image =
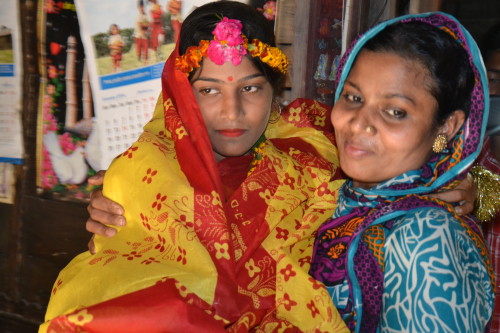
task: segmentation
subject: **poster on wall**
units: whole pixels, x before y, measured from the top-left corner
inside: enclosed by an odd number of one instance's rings
[[[110,0],[106,1],[94,0],[75,0],[80,27],[80,33],[84,45],[95,112],[92,128],[86,148],[91,150],[94,170],[106,169],[114,157],[126,150],[138,137],[144,125],[151,117],[161,89],[161,75],[165,61],[174,48],[174,31],[171,21],[172,17],[165,0],[138,0],[128,1]]]
[[[19,9],[17,0],[4,0],[0,2],[0,162],[4,162],[16,164],[21,164],[23,155],[21,112],[21,83],[22,67],[20,43]]]
[[[40,57],[39,62],[40,73],[38,123],[37,134],[37,186],[44,191],[57,193],[70,198],[83,198],[87,196],[88,191],[85,179],[94,172],[87,158],[88,154],[87,140],[91,131],[94,112],[92,105],[90,87],[81,39],[75,5],[72,0],[60,1],[44,0],[39,2],[37,19],[38,23],[38,45]]]
[[[161,88],[160,77],[164,62],[174,47],[174,40],[177,36],[171,22],[174,18],[166,1],[157,0],[109,1],[92,0],[78,1],[69,0],[63,1],[46,0],[40,2],[39,10],[41,83],[40,88],[38,173],[38,185],[41,190],[56,193],[68,198],[86,198],[91,190],[86,181],[89,176],[108,167],[113,158],[127,149],[141,133],[143,125],[150,119]]]

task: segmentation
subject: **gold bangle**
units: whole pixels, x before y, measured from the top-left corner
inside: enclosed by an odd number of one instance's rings
[[[500,176],[490,171],[479,165],[475,165],[468,175],[471,174],[477,189],[477,197],[474,206],[474,214],[479,220],[484,222],[488,221],[492,221],[500,210]]]

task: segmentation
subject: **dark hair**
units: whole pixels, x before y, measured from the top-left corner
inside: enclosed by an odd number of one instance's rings
[[[441,126],[450,114],[457,109],[461,109],[468,115],[470,106],[471,96],[475,80],[474,74],[465,49],[449,33],[423,22],[414,21],[404,23],[400,22],[388,26],[365,44],[363,48],[375,52],[386,52],[395,54],[405,59],[418,62],[428,70],[431,80],[428,88],[436,100],[438,105],[435,120],[435,126]]]
[[[212,32],[215,28],[216,24],[220,22],[222,17],[240,20],[243,26],[242,32],[250,41],[256,38],[265,43],[275,47],[274,31],[272,24],[258,11],[254,8],[243,3],[232,1],[217,1],[196,8],[183,22],[181,28],[179,44],[179,54],[184,54],[189,46],[198,46],[201,40],[211,40],[214,38]],[[273,88],[274,94],[277,95],[283,90],[284,75],[275,71],[269,66],[261,61],[259,58],[249,57],[255,66],[262,72]]]
[[[109,28],[109,32],[111,35],[112,31],[112,30],[115,26],[119,31],[119,26],[117,24],[113,23],[114,24],[111,24]]]

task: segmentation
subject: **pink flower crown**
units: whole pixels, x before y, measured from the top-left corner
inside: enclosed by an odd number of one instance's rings
[[[217,65],[221,65],[229,61],[236,66],[240,64],[243,57],[248,53],[253,57],[259,57],[261,61],[269,65],[272,69],[285,75],[288,67],[288,61],[286,55],[276,47],[273,47],[256,39],[249,43],[246,37],[241,31],[243,26],[239,20],[224,18],[215,26],[217,27],[213,30],[214,40],[209,41],[205,40],[200,41],[199,46],[191,46],[187,48],[185,54],[176,58],[175,68],[187,74],[188,74],[194,69],[199,67],[203,57],[207,57]]]

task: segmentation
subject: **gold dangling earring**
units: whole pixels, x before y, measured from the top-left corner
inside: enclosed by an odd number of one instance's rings
[[[439,134],[436,138],[433,144],[433,152],[437,153],[441,153],[446,148],[447,144],[447,137],[443,134]]]
[[[269,120],[269,123],[277,123],[281,116],[281,111],[282,111],[280,102],[274,101],[272,102],[271,115],[271,116]]]

